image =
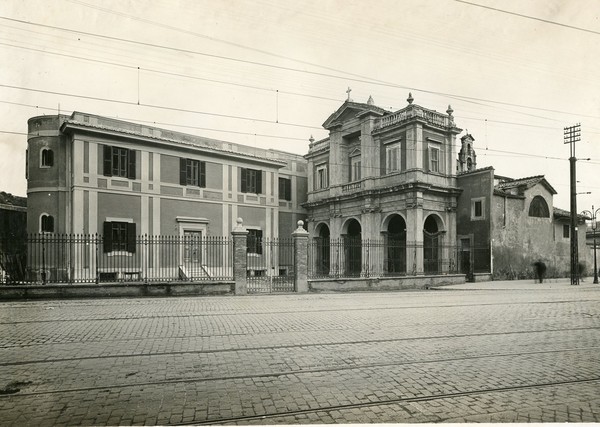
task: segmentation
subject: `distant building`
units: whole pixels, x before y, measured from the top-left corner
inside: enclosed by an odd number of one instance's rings
[[[534,262],[541,260],[548,266],[548,274],[555,275],[568,276],[570,269],[570,216],[569,212],[553,206],[553,197],[557,192],[542,175],[516,179],[496,175],[492,167],[462,172],[457,177],[458,185],[463,191],[458,200],[458,216],[457,237],[463,253],[469,254],[462,259],[470,259],[472,265],[485,266],[485,257],[488,257],[488,271],[495,278],[524,278],[532,276]],[[579,217],[578,238],[580,262],[590,267],[589,251],[585,250],[586,225],[583,217]],[[476,280],[478,276],[487,279],[486,269],[472,270],[467,262],[463,268],[464,272]]]
[[[0,282],[7,280],[20,280],[24,275],[25,265],[26,231],[27,209],[27,198],[17,196],[4,192],[0,192]]]
[[[28,233],[38,233],[98,235],[103,237],[103,256],[126,257],[132,253],[135,236],[152,235],[191,237],[201,239],[207,236],[229,236],[237,218],[241,216],[253,242],[253,250],[260,251],[261,240],[281,236],[289,237],[298,220],[307,218],[303,206],[307,193],[306,160],[301,156],[276,150],[260,149],[84,113],[75,112],[71,115],[33,117],[29,120],[27,164],[28,199],[27,223]]]
[[[456,136],[461,130],[454,123],[453,111],[449,106],[446,115],[414,104],[410,93],[407,106],[394,113],[375,106],[372,97],[364,104],[347,99],[322,125],[330,133],[327,139],[311,142],[308,154],[308,200],[305,205],[309,216],[309,232],[315,242],[322,242],[314,257],[319,269],[325,274],[331,271],[347,275],[430,275],[445,274],[453,271],[455,260],[457,198],[460,193],[456,180]],[[369,241],[385,242],[380,256],[373,255],[376,249],[361,247],[363,241],[366,246]],[[339,241],[340,245],[329,247],[331,241]]]

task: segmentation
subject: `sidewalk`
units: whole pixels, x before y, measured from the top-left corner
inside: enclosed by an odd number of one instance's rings
[[[432,288],[438,290],[517,290],[566,289],[572,289],[573,287],[570,282],[570,278],[552,278],[550,279],[545,279],[543,283],[536,283],[533,279],[519,280],[513,280],[495,281],[459,284]],[[600,284],[593,284],[593,277],[585,277],[578,286],[578,288],[595,288],[600,290]]]

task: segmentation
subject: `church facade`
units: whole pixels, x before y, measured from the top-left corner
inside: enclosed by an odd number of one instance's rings
[[[453,111],[449,105],[445,114],[416,105],[410,93],[407,106],[393,113],[376,106],[371,98],[365,103],[354,102],[349,97],[323,124],[330,136],[320,141],[311,141],[308,154],[308,199],[304,205],[308,212],[308,228],[313,244],[312,269],[324,275],[338,274],[345,276],[435,275],[456,272],[456,213],[457,199],[461,191],[457,186],[456,178],[457,166],[456,137],[461,131],[454,122]]]

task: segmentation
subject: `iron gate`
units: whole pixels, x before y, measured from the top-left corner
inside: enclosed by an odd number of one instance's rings
[[[248,235],[248,241],[247,264],[247,279],[248,293],[255,293],[294,292],[294,278],[295,274],[294,245],[293,239],[263,239],[258,236],[254,236]]]

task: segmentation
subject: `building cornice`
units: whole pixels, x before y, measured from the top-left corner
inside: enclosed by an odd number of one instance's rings
[[[84,133],[102,136],[106,136],[150,144],[160,145],[196,153],[201,153],[226,158],[272,166],[278,168],[285,167],[288,163],[282,160],[270,159],[246,153],[241,153],[230,150],[208,147],[200,145],[201,141],[197,143],[188,142],[167,138],[149,135],[144,135],[136,132],[113,128],[106,126],[97,126],[83,123],[73,120],[67,120],[62,125],[60,130],[64,133]]]
[[[438,193],[457,197],[461,194],[463,190],[457,187],[449,187],[434,185],[418,181],[387,187],[358,191],[346,194],[342,194],[338,196],[328,197],[314,201],[303,203],[301,206],[305,208],[312,208],[337,202],[366,198],[375,196],[379,196],[397,193],[407,193],[417,191],[421,191],[425,193]]]

